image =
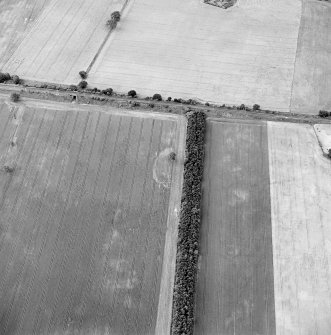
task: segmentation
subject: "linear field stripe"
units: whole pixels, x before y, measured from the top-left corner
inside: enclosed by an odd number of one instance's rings
[[[263,334],[275,335],[275,327],[273,285],[272,238],[271,228],[267,134],[266,123],[237,123],[214,121],[207,121],[206,164],[203,189],[203,204],[201,234],[201,259],[197,287],[195,335],[205,334],[244,335]]]
[[[331,259],[331,210],[330,206],[331,196],[331,165],[329,160],[325,158],[319,145],[312,126],[308,125],[279,123],[268,122],[268,135],[270,170],[270,182],[273,244],[274,272],[275,310],[277,335],[306,335],[311,334],[326,335],[331,333],[331,273],[330,269]]]

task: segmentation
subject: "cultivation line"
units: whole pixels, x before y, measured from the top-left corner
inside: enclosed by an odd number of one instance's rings
[[[116,29],[117,28],[110,27],[110,29],[102,43],[99,48],[96,54],[89,65],[86,71],[87,75],[88,74],[98,58],[108,40],[111,35],[112,31]],[[130,0],[125,0],[121,10],[120,9],[121,17]]]

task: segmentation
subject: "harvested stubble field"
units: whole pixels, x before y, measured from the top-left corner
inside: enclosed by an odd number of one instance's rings
[[[211,102],[233,104],[259,104],[264,108],[289,111],[290,101],[301,9],[301,0],[239,1],[237,5],[226,10],[194,0],[137,0],[132,3],[127,15],[123,17],[121,28],[116,30],[104,49],[91,71],[89,81],[90,85],[102,88],[110,86],[119,91],[126,92],[130,89],[136,89],[139,93],[150,96],[157,92],[166,97],[198,98]]]
[[[171,302],[172,282],[174,276],[177,216],[182,172],[185,130],[185,121],[181,121],[176,117],[149,114],[139,117],[113,109],[110,113],[90,110],[86,107],[51,108],[39,101],[37,109],[29,100],[14,104],[1,101],[0,106],[0,274],[0,331],[2,335],[33,334],[162,334],[156,328],[170,327]],[[178,152],[176,161],[169,161],[168,154],[172,151]],[[4,166],[11,167],[13,171],[5,171]]]
[[[23,39],[28,30],[32,27],[45,8],[50,4],[50,0],[7,0],[3,1],[0,1],[0,68],[1,70],[8,59],[9,59]]]
[[[5,61],[0,62],[0,70],[11,73],[14,73],[27,79],[44,80],[50,82],[73,84],[79,81],[78,71],[86,70],[107,35],[109,29],[106,26],[106,22],[110,17],[111,13],[116,10],[120,10],[125,0],[74,0],[70,1],[66,0],[58,0],[50,1],[48,0],[38,17],[27,32],[21,38],[21,42],[15,46],[15,52],[10,54],[11,57]],[[8,18],[6,14],[1,12],[0,17]],[[16,13],[14,8],[12,15]],[[6,6],[2,1],[2,6]]]
[[[331,236],[331,161],[323,154],[313,126],[300,124],[267,122],[254,123],[217,121],[210,119],[207,124],[206,158],[201,234],[201,262],[198,278],[196,298],[196,319],[195,334],[226,334],[253,335],[257,334],[306,335],[313,334],[324,335],[330,334],[331,288]],[[322,142],[327,143],[325,137],[331,128],[325,126],[315,129],[324,129]]]
[[[318,142],[312,126],[292,124],[279,124],[269,122],[268,131],[270,173],[271,214],[272,218],[273,240],[273,254],[277,335],[299,334],[306,335],[312,334],[327,335],[331,332],[331,225],[331,160],[325,157]]]

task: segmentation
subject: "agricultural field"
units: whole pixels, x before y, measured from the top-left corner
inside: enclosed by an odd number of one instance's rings
[[[291,104],[291,111],[309,114],[315,114],[320,110],[331,110],[331,97],[330,93],[331,87],[331,41],[330,37],[331,25],[330,16],[331,18],[331,3],[327,2],[310,0],[303,0],[302,17],[299,36],[292,95]]]
[[[329,205],[331,200],[331,162],[323,153],[316,135],[316,129],[325,135],[331,131],[329,126],[314,127],[310,125],[286,123],[262,122],[257,123],[216,121],[210,118],[207,124],[207,136],[201,236],[201,256],[196,295],[196,319],[195,334],[238,334],[253,335],[257,334],[304,335],[312,334],[325,335],[330,334],[331,270],[331,210]]]
[[[207,126],[205,169],[203,192],[201,237],[201,266],[198,273],[196,300],[196,316],[195,335],[216,334],[228,335],[233,334],[247,335],[260,334],[274,334],[275,330],[273,269],[272,256],[272,233],[270,205],[268,157],[267,126],[265,122],[257,123],[208,121]]]
[[[331,198],[331,164],[330,159],[324,157],[316,137],[313,127],[306,125],[269,123],[268,128],[269,139],[270,183],[272,225],[273,233],[273,252],[277,335],[298,334],[312,334],[325,335],[330,334],[331,326],[330,312],[331,306],[331,212],[330,204]]]
[[[197,98],[206,101],[218,103],[251,105],[257,103],[263,108],[285,111],[289,111],[297,43],[301,14],[301,0],[238,1],[234,6],[226,10],[194,0],[183,1],[179,0],[137,0],[132,2],[130,8],[124,16],[119,27],[106,44],[90,73],[89,86],[102,88],[111,87],[118,91],[126,92],[131,89],[136,89],[138,93],[151,96],[155,93],[160,93],[165,97]]]
[[[5,62],[0,62],[0,70],[18,75],[28,79],[68,84],[77,84],[80,79],[78,72],[87,69],[107,35],[109,30],[106,26],[106,22],[113,11],[121,9],[126,0],[100,0],[96,1],[90,0],[75,0],[71,1],[63,0],[48,1],[47,5],[27,32],[21,37],[22,41],[16,46],[15,51],[10,53],[9,59],[5,58]],[[0,17],[8,20],[6,13],[1,12]],[[15,14],[15,8],[12,13]]]
[[[27,100],[13,105],[2,98],[0,102],[0,290],[0,328],[3,335],[34,334],[165,334],[170,326],[173,281],[175,268],[177,214],[179,210],[185,137],[185,120],[180,117],[149,113],[136,114],[129,111],[107,110],[96,107]],[[172,150],[178,154],[173,162],[167,157]]]
[[[27,32],[35,23],[44,10],[49,4],[50,0],[7,0],[3,1],[0,1],[0,71],[6,62],[11,56],[22,41]]]

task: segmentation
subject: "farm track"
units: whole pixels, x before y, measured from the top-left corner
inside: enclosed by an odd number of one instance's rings
[[[0,267],[2,275],[0,279],[0,293],[3,303],[0,307],[0,324],[3,334],[56,333],[78,332],[82,334],[112,331],[121,334],[133,333],[154,334],[158,312],[159,298],[166,233],[177,222],[167,223],[171,180],[174,173],[180,173],[179,169],[174,170],[169,159],[163,160],[163,153],[179,148],[177,143],[179,127],[175,117],[140,118],[119,113],[111,114],[98,111],[69,111],[40,108],[19,104],[19,108],[23,113],[18,125],[12,115],[16,109],[13,105],[2,103],[0,107],[0,118],[4,121],[0,127],[1,163],[5,164],[13,135],[17,136],[14,173],[0,171],[0,180],[2,193],[0,231]]]

